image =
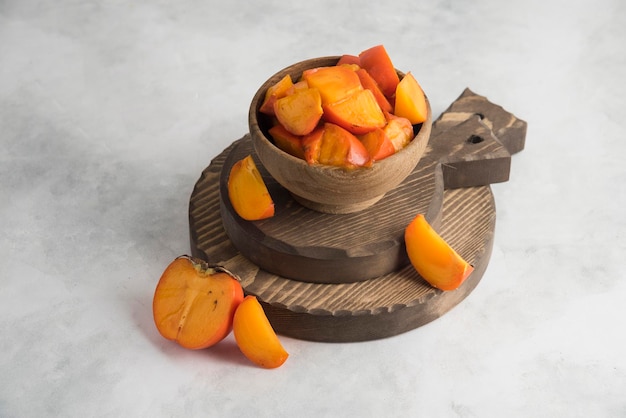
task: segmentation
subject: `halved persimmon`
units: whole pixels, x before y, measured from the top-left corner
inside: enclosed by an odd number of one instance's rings
[[[219,342],[229,334],[232,328],[233,318],[236,309],[243,300],[243,288],[233,274],[222,268],[188,256],[179,256],[166,269],[158,282],[153,299],[153,318],[158,331],[165,338],[176,342],[183,347],[190,349],[200,349],[209,347]]]

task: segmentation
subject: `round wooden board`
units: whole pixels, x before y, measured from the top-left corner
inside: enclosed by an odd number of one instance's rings
[[[300,339],[330,342],[347,342],[371,340],[393,336],[421,326],[441,316],[462,301],[478,284],[488,264],[493,242],[495,223],[495,206],[490,187],[485,186],[445,190],[444,195],[440,234],[467,260],[475,267],[473,273],[458,290],[444,292],[433,288],[420,277],[410,265],[399,270],[373,279],[353,283],[335,284],[310,283],[284,278],[263,270],[243,256],[232,244],[224,229],[220,212],[220,173],[228,154],[242,141],[250,140],[245,137],[234,143],[215,158],[202,174],[191,195],[189,216],[191,245],[193,255],[223,266],[240,276],[245,293],[256,295],[262,303],[270,321],[278,333]]]

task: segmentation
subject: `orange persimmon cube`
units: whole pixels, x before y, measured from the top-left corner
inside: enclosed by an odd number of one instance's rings
[[[295,83],[287,90],[285,95],[289,95],[295,93],[296,91],[303,90],[309,87],[306,81],[302,80],[299,81]]]
[[[274,216],[274,203],[270,195],[266,185],[251,155],[249,155],[234,164],[230,171],[227,186],[229,198],[234,210],[241,218],[251,221],[265,219]]]
[[[341,101],[329,103],[323,106],[325,120],[340,126],[352,133],[358,135],[367,133],[377,128],[382,128],[387,124],[385,116],[371,90],[363,89],[354,93]]]
[[[358,56],[347,54],[343,54],[339,59],[336,65],[355,65],[360,67],[360,60]]]
[[[385,158],[395,153],[396,151],[393,144],[386,135],[384,129],[378,128],[374,130],[358,137],[365,147],[372,161],[377,161]]]
[[[366,70],[360,67],[356,72],[360,80],[363,87],[372,91],[381,109],[385,112],[392,112],[393,108],[389,101],[384,94],[376,82]]]
[[[285,76],[275,84],[268,88],[263,102],[259,109],[260,112],[270,115],[274,115],[274,104],[276,100],[285,96],[289,90],[293,85],[292,79],[288,73],[286,76]]]
[[[275,145],[282,150],[298,158],[304,159],[304,149],[302,145],[302,137],[293,134],[285,129],[281,124],[278,124],[269,129],[269,133],[274,140]]]
[[[308,83],[309,87],[318,89],[322,98],[322,104],[332,103],[343,99],[349,96],[355,92],[363,89],[359,78],[353,69],[346,66],[331,66],[327,67],[320,67],[303,71],[303,79]]]
[[[320,148],[319,162],[323,164],[350,168],[367,165],[370,161],[369,155],[363,144],[351,133],[340,126],[330,123],[325,123]]]
[[[359,53],[360,64],[376,81],[385,96],[392,97],[395,92],[397,84],[399,83],[399,77],[391,60],[386,50],[383,45],[377,45]]]
[[[413,75],[409,71],[403,78],[397,86],[395,97],[395,104],[394,115],[407,118],[413,124],[418,124],[424,122],[427,118],[428,107],[424,93],[421,87]]]
[[[384,132],[391,142],[396,152],[400,150],[410,143],[410,142],[414,137],[414,133],[413,126],[408,119],[391,114],[387,114],[387,124],[384,128]]]
[[[411,263],[418,273],[432,286],[442,290],[453,290],[459,287],[473,271],[473,267],[458,254],[431,226],[422,214],[418,214],[405,229],[405,240],[407,253]]]
[[[315,88],[298,89],[294,93],[279,99],[274,104],[274,112],[280,124],[284,126],[286,130],[296,135],[305,135],[311,132],[316,127],[322,116],[323,112],[321,98],[319,91]]]
[[[324,127],[322,126],[317,128],[309,134],[302,137],[302,145],[304,152],[304,159],[310,164],[315,164],[319,163],[320,153],[322,138],[324,134]]]

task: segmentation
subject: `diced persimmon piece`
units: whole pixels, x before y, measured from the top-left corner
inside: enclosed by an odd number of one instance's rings
[[[369,154],[363,144],[352,133],[337,125],[330,123],[325,123],[320,148],[319,163],[323,164],[350,168],[368,165],[370,162]]]
[[[274,85],[269,87],[267,91],[263,102],[259,109],[260,112],[270,115],[274,115],[274,104],[277,99],[284,97],[293,86],[293,82],[289,74],[286,75]]]
[[[356,65],[360,67],[360,60],[358,56],[347,54],[343,54],[339,59],[336,65]]]
[[[317,128],[312,132],[302,138],[302,145],[304,152],[304,158],[308,164],[315,164],[319,163],[321,145],[324,132],[324,127],[322,126]]]
[[[289,95],[295,93],[296,91],[303,90],[309,87],[307,82],[303,80],[301,80],[295,83],[287,90],[285,95]]]
[[[304,149],[302,145],[302,137],[293,134],[286,130],[281,124],[278,124],[269,129],[269,133],[274,140],[275,145],[280,149],[295,157],[304,159]]]
[[[355,93],[340,101],[327,104],[323,107],[324,113],[324,117],[327,121],[338,125],[356,135],[364,134],[378,128],[383,128],[386,124],[386,118],[371,90],[363,89]]]
[[[322,105],[339,101],[351,95],[355,92],[363,89],[358,76],[353,69],[346,66],[330,66],[326,67],[319,67],[303,71],[303,79],[308,83],[309,87],[318,89],[322,99]]]
[[[384,129],[378,128],[368,133],[360,136],[359,135],[359,140],[363,143],[372,161],[379,161],[395,153],[396,151],[393,144],[386,135]]]
[[[286,130],[295,135],[305,135],[309,133],[316,127],[322,116],[323,112],[322,104],[320,94],[316,88],[305,88],[307,89],[296,90],[294,93],[279,99],[274,103],[274,112],[280,124],[284,126]]]
[[[421,87],[413,75],[409,71],[403,78],[397,86],[395,97],[395,104],[394,115],[407,118],[413,124],[418,124],[424,122],[427,118],[428,107],[424,93]]]
[[[252,295],[247,295],[239,305],[234,315],[233,324],[233,331],[236,343],[244,356],[254,363],[261,367],[270,369],[279,367],[284,364],[289,355],[282,345],[278,337],[257,298]]]
[[[393,112],[393,107],[389,101],[383,93],[377,83],[365,69],[361,68],[356,71],[359,78],[363,87],[372,91],[381,109],[385,112]]]
[[[411,263],[418,273],[432,286],[445,291],[457,289],[473,271],[473,267],[460,256],[431,226],[422,214],[418,214],[407,227],[405,231],[405,240],[407,253]]]
[[[251,155],[249,155],[234,164],[230,171],[228,181],[228,192],[230,201],[237,214],[243,219],[251,221],[265,219],[274,216],[274,203],[270,195],[266,185]]]
[[[201,349],[215,345],[229,334],[232,328],[234,312],[243,299],[243,290],[238,280],[224,269],[209,265],[200,260],[185,256],[177,257],[166,269],[157,284],[153,300],[153,318],[159,333],[165,338],[176,342],[183,347],[190,349]]]
[[[403,117],[399,117],[392,114],[387,114],[387,124],[384,128],[385,133],[395,148],[396,152],[400,150],[410,143],[414,136],[413,126],[409,120]]]
[[[359,55],[360,63],[361,67],[368,71],[368,72],[377,83],[385,96],[392,97],[395,92],[397,84],[399,83],[399,77],[391,60],[386,50],[383,45],[378,45],[361,52]]]

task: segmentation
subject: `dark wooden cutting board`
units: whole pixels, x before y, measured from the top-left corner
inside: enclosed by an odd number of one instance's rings
[[[508,180],[511,154],[523,149],[527,124],[483,97],[466,90],[434,123],[428,150],[412,174],[396,189],[371,208],[355,214],[337,215],[322,214],[302,207],[257,162],[277,207],[275,218],[254,223],[243,221],[234,213],[225,191],[227,175],[233,163],[254,151],[248,135],[236,141],[213,160],[199,179],[191,196],[189,217],[192,254],[214,263],[221,264],[240,276],[245,292],[257,295],[277,332],[297,338],[321,341],[359,341],[386,337],[410,330],[436,319],[464,299],[480,281],[489,261],[495,227],[495,206],[489,184]],[[444,293],[429,286],[408,263],[403,245],[403,230],[411,219],[419,212],[427,214],[427,218],[453,247],[474,266],[474,272],[458,290]]]

